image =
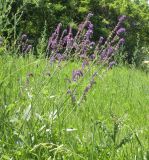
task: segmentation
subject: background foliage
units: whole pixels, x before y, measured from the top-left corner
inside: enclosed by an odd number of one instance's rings
[[[128,58],[131,62],[135,51],[137,43],[139,48],[143,46],[147,46],[149,42],[149,37],[148,39],[149,31],[149,6],[143,1],[139,2],[138,0],[134,1],[126,0],[91,0],[29,0],[17,0],[7,1],[1,0],[1,11],[0,13],[1,17],[0,26],[1,34],[6,37],[15,38],[20,34],[27,33],[33,41],[32,43],[35,45],[37,44],[46,24],[46,28],[47,38],[51,34],[58,23],[60,22],[63,24],[63,28],[67,28],[69,23],[74,29],[74,32],[80,22],[83,20],[87,13],[91,12],[95,15],[92,19],[94,26],[94,39],[98,40],[97,38],[101,35],[106,37],[113,27],[117,22],[117,18],[124,13],[127,17],[126,28],[127,26],[126,43],[127,41],[126,48]],[[141,55],[138,52],[137,55]]]

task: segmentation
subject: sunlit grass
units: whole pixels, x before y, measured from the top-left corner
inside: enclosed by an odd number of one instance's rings
[[[138,70],[125,67],[116,67],[108,71],[104,76],[100,76],[103,70],[100,71],[95,79],[96,83],[87,94],[86,98],[79,105],[78,102],[83,93],[83,91],[89,82],[90,78],[98,66],[93,66],[89,71],[86,67],[86,74],[77,81],[69,83],[68,79],[72,80],[72,70],[80,68],[81,62],[62,62],[60,66],[56,64],[51,65],[47,59],[36,59],[32,56],[24,58],[22,57],[10,57],[6,56],[0,58],[0,135],[0,153],[1,159],[76,159],[93,159],[104,159],[102,160],[112,159],[120,160],[127,159],[148,159],[149,153],[148,149],[149,147],[149,109],[149,76]],[[76,99],[76,104],[73,103],[69,94],[67,93],[68,89],[75,90],[73,93]]]

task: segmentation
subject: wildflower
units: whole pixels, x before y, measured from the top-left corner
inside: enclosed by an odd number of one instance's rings
[[[28,45],[25,51],[27,53],[31,51],[32,47],[32,45]]]
[[[86,60],[84,60],[82,64],[82,67],[84,70],[85,66],[89,65],[89,62]]]
[[[91,49],[95,46],[95,42],[92,42],[89,44]]]
[[[121,28],[115,33],[119,36],[127,31],[126,30],[125,28]]]
[[[100,37],[99,42],[99,44],[102,44],[104,39],[103,37]]]
[[[62,54],[58,53],[57,53],[55,57],[59,62],[63,60],[64,58],[64,56]]]
[[[55,50],[57,47],[57,43],[60,31],[60,29],[62,25],[63,24],[59,23],[55,31],[49,39],[48,44],[47,50],[49,50],[51,48],[53,50]]]
[[[83,94],[79,102],[80,104],[83,100],[84,99],[85,99],[87,94],[92,87],[95,83],[94,77],[95,79],[96,74],[94,74],[93,73],[92,78],[90,82],[85,89],[84,88]]]
[[[72,73],[72,80],[74,81],[78,81],[76,80],[83,76],[83,72],[80,70],[74,70]]]
[[[91,60],[94,60],[96,58],[95,54],[91,54],[90,57]]]
[[[118,19],[121,24],[126,18],[125,14],[124,16],[123,14],[122,17],[121,15],[119,19]]]
[[[117,62],[113,61],[109,63],[108,69],[111,69],[116,63]]]
[[[125,43],[125,40],[126,39],[122,38],[119,40],[119,44],[122,45]]]
[[[87,16],[88,20],[89,19],[94,15],[91,13],[89,13]]]
[[[93,25],[90,21],[89,24],[88,29],[85,35],[85,37],[88,41],[89,39],[93,33]]]
[[[55,57],[53,56],[51,56],[50,59],[50,64],[51,64],[55,61]]]
[[[110,46],[107,50],[107,57],[109,58],[112,54],[114,51],[114,49]]]
[[[87,27],[91,30],[93,30],[93,25],[90,21],[89,23],[89,27]]]
[[[100,56],[101,60],[106,60],[107,56],[107,49],[104,49]]]

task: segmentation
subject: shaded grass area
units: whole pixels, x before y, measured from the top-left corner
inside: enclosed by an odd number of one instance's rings
[[[83,91],[88,84],[91,76],[98,67],[97,65],[90,68],[86,67],[86,74],[77,81],[69,83],[69,79],[71,80],[73,70],[80,68],[81,62],[62,62],[60,66],[56,63],[51,65],[48,60],[42,59],[36,59],[32,56],[24,58],[20,57],[12,57],[6,56],[0,58],[0,134],[0,153],[1,159],[69,159],[87,159],[91,160],[100,159],[104,160],[143,159],[149,158],[149,98],[149,76],[141,71],[132,68],[122,67],[116,67],[108,71],[104,76],[100,76],[104,69],[100,70],[96,79],[96,83],[91,89],[82,103],[78,105],[78,102],[83,93]],[[68,89],[74,90],[73,95],[76,99],[76,104],[73,103],[69,94],[67,93]]]

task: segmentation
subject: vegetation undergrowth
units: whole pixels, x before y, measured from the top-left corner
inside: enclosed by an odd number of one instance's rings
[[[149,86],[148,63],[147,31],[148,26],[145,24],[138,33],[136,28],[140,29],[140,23],[147,22],[148,17],[143,15],[148,12],[148,7],[146,3],[139,3],[144,7],[135,21],[131,21],[132,15],[127,13],[127,8],[136,6],[135,12],[139,7],[136,2],[125,1],[126,6],[120,12],[115,10],[117,15],[126,14],[107,21],[106,20],[97,27],[98,16],[89,11],[89,7],[95,13],[98,11],[96,7],[92,7],[92,2],[88,0],[84,1],[88,10],[88,14],[78,26],[64,17],[57,26],[48,39],[48,31],[55,26],[57,14],[52,11],[59,10],[64,11],[67,7],[79,4],[73,0],[65,6],[65,3],[61,3],[48,1],[32,1],[32,4],[27,1],[3,1],[0,5],[0,66],[0,159],[5,160],[43,159],[47,160],[70,159],[78,160],[82,159],[94,160],[98,159],[107,160],[124,160],[133,159],[149,160],[149,127],[148,123],[149,117]],[[112,5],[112,1],[106,6],[102,3],[106,0],[99,4],[104,11],[105,16],[110,13],[114,13],[114,7],[121,3],[117,1]],[[53,23],[49,24],[47,18],[48,12],[53,18]],[[31,21],[27,18],[33,8],[35,9]],[[38,24],[34,22],[44,15]],[[136,22],[141,15],[142,21]],[[33,25],[33,21],[36,26],[36,31]],[[142,70],[138,70],[137,67],[142,67]],[[39,18],[36,13],[40,14]],[[95,4],[99,2],[95,0]],[[79,12],[83,9],[79,8]],[[105,26],[101,28],[105,22]],[[103,32],[107,34],[99,34]],[[134,31],[132,26],[135,26]],[[66,15],[71,11],[69,10]]]
[[[127,159],[143,159],[147,160],[149,157],[149,138],[148,127],[149,113],[148,109],[149,101],[149,76],[142,72],[133,68],[118,66],[109,70],[106,74],[102,74],[104,69],[101,69],[96,78],[96,82],[93,89],[91,89],[81,103],[77,103],[82,95],[85,87],[89,84],[90,77],[98,67],[97,64],[88,71],[85,78],[79,79],[80,82],[72,96],[68,90],[71,88],[75,88],[78,83],[74,81],[70,83],[73,69],[80,66],[81,62],[62,62],[60,67],[58,62],[51,64],[48,59],[43,58],[37,59],[30,55],[26,57],[19,57],[3,56],[0,60],[0,111],[0,151],[1,159],[76,159],[114,159],[118,160]],[[76,104],[73,103],[73,96],[76,100]]]

